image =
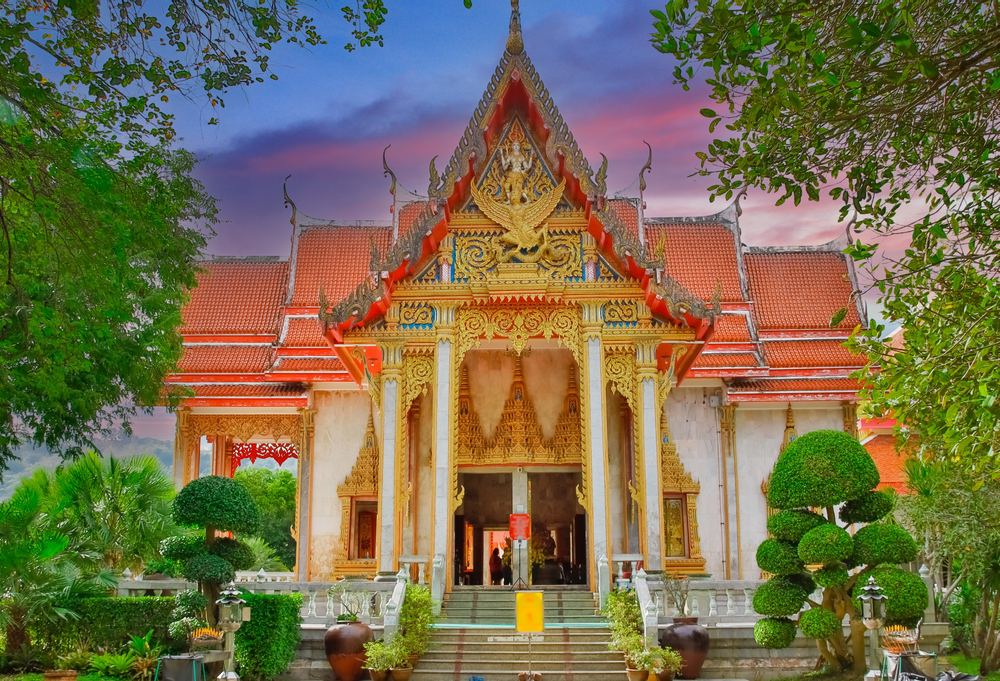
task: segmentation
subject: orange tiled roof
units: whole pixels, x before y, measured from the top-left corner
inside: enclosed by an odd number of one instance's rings
[[[624,198],[614,198],[607,201],[608,207],[613,211],[626,227],[626,229],[633,237],[638,238],[639,232],[639,214],[637,205],[631,200]]]
[[[190,386],[196,397],[295,397],[303,395],[306,391],[303,385],[280,383],[268,383],[270,384],[235,385],[231,384],[215,385],[202,385]]]
[[[272,347],[264,345],[234,345],[213,344],[209,345],[186,345],[179,366],[180,373],[259,373],[265,371],[270,364]]]
[[[895,435],[880,434],[875,436],[864,444],[865,448],[871,455],[880,473],[881,481],[878,487],[880,489],[890,487],[900,492],[907,492],[906,484],[907,478],[905,473],[904,464],[909,455],[900,449]]]
[[[721,302],[735,302],[744,300],[738,271],[737,246],[733,232],[723,226],[700,224],[659,224],[646,222],[646,246],[651,253],[658,254],[660,241],[665,238],[666,272],[692,293],[706,301],[712,299],[718,285],[721,284]]]
[[[726,353],[722,354],[710,353],[701,353],[693,365],[693,368],[724,367],[758,367],[759,363],[756,356],[752,353]]]
[[[300,233],[294,275],[294,288],[290,305],[297,307],[318,307],[318,294],[321,286],[330,301],[335,303],[346,297],[369,273],[370,253],[370,239],[374,237],[378,249],[383,253],[389,246],[392,232],[391,227],[328,226],[321,228],[305,229]]]
[[[851,300],[852,290],[847,264],[842,254],[830,252],[751,252],[745,255],[750,297],[755,302],[754,313],[758,328],[762,330],[829,329],[830,320],[836,311],[847,306],[847,317],[835,328],[852,329],[860,323],[857,307]]]
[[[179,332],[187,335],[220,334],[225,335],[254,334],[277,334],[278,311],[285,294],[289,268],[287,262],[258,262],[243,260],[211,261],[203,263],[204,271],[198,274],[198,286],[191,291],[190,301],[182,308],[183,324]]]
[[[282,347],[328,347],[322,335],[321,327],[316,316],[304,317],[293,317],[288,319],[288,328],[282,343]]]
[[[399,210],[398,227],[398,233],[402,236],[408,234],[416,219],[427,204],[427,201],[413,201],[415,202],[406,203],[401,206]]]
[[[738,314],[734,315],[722,315],[716,318],[715,331],[711,341],[720,343],[751,342],[753,339],[750,333],[748,321],[745,315]]]
[[[862,384],[851,378],[791,379],[767,378],[765,379],[735,379],[729,387],[729,392],[735,393],[758,392],[844,392],[860,390]]]
[[[830,340],[786,341],[772,341],[763,343],[765,357],[769,365],[773,368],[801,367],[805,368],[822,367],[836,367],[859,368],[865,366],[865,356],[851,352],[843,346],[841,339]]]
[[[346,370],[341,360],[335,357],[327,358],[289,358],[283,357],[278,359],[274,371],[278,372],[299,371],[318,371],[341,372]]]

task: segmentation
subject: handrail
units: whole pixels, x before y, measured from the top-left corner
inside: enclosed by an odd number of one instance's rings
[[[439,615],[441,611],[445,587],[445,562],[443,554],[438,554],[434,556],[431,573],[431,591],[434,615]]]
[[[597,577],[599,598],[599,608],[603,612],[607,604],[608,597],[610,593],[611,582],[608,559],[606,554],[602,554],[598,562],[598,573]]]
[[[656,646],[658,642],[658,618],[657,607],[652,598],[647,582],[647,575],[641,567],[636,574],[634,581],[636,594],[643,622],[643,630],[645,642],[648,647]]]
[[[392,594],[385,606],[383,617],[383,640],[387,643],[391,642],[398,630],[400,616],[408,581],[408,577],[406,571],[401,567],[396,576],[396,580],[393,586]]]

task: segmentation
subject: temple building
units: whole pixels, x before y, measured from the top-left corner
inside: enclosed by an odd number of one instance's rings
[[[386,165],[394,206],[386,224],[339,224],[305,218],[290,199],[292,252],[285,257],[211,258],[183,312],[184,355],[170,385],[190,390],[178,412],[174,472],[178,487],[199,475],[201,441],[211,441],[211,473],[230,476],[242,462],[263,457],[298,460],[297,577],[307,581],[411,569],[441,590],[460,584],[487,584],[491,549],[505,546],[510,514],[529,513],[542,569],[525,569],[530,558],[514,551],[513,574],[533,583],[573,582],[595,588],[603,560],[640,562],[647,571],[711,575],[718,579],[758,579],[755,548],[767,536],[765,486],[780,449],[798,434],[820,429],[856,431],[857,381],[849,376],[866,362],[841,345],[855,327],[867,324],[852,264],[842,253],[846,240],[810,247],[753,247],[741,240],[739,199],[717,214],[695,217],[653,217],[645,213],[646,165],[639,173],[634,197],[607,192],[607,159],[594,171],[525,52],[515,3],[506,49],[452,156],[441,172],[431,160],[429,186],[422,197],[404,190]],[[831,318],[844,307],[847,315],[831,328]]]

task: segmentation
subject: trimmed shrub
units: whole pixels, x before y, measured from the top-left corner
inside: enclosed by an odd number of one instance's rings
[[[859,496],[877,486],[880,480],[878,470],[870,455],[855,438],[841,431],[821,430],[808,433],[794,440],[779,457],[772,474],[767,501],[772,508],[791,509],[815,506],[834,506]]]
[[[849,573],[846,567],[841,564],[835,565],[828,565],[814,572],[812,576],[816,584],[822,587],[838,588],[846,584],[849,578]]]
[[[175,536],[168,537],[161,541],[160,546],[161,553],[165,559],[172,560],[183,561],[193,557],[205,551],[204,538],[199,536]]]
[[[251,620],[244,623],[235,635],[235,658],[239,666],[239,674],[249,681],[268,681],[284,673],[295,658],[296,649],[300,641],[300,631],[302,598],[300,594],[254,594],[244,593],[245,607],[251,607]]]
[[[788,577],[779,576],[773,578],[761,585],[754,594],[752,604],[754,611],[759,614],[774,617],[786,617],[798,613],[805,603],[810,591],[804,588],[798,581]]]
[[[854,543],[849,533],[844,529],[836,525],[828,523],[817,527],[809,531],[801,540],[798,545],[798,556],[805,564],[821,564],[826,565],[838,563],[850,557],[854,549]]]
[[[906,530],[898,525],[882,524],[873,524],[861,528],[854,536],[854,549],[852,558],[858,565],[873,565],[906,563],[916,559],[918,551],[916,543]]]
[[[791,645],[796,635],[796,626],[792,620],[782,617],[770,617],[758,621],[754,627],[754,638],[757,643],[765,648],[778,649],[785,648]]]
[[[889,626],[897,624],[913,628],[922,617],[929,602],[928,589],[919,575],[893,566],[885,566],[874,569],[871,574],[877,584],[884,589],[887,599],[884,603],[885,626]],[[867,584],[867,579],[863,578],[854,586],[852,593],[858,613],[862,611],[859,596],[863,586]]]
[[[80,618],[47,622],[40,619],[41,625],[32,632],[34,640],[56,655],[72,651],[84,644],[95,649],[119,650],[130,642],[132,636],[140,636],[152,629],[152,643],[159,645],[169,645],[171,641],[168,631],[174,605],[174,598],[146,597],[106,597],[79,599],[70,605]]]
[[[842,625],[833,612],[824,608],[813,608],[802,613],[799,617],[798,624],[804,635],[810,638],[819,639],[827,639],[834,635],[837,631],[841,629]]]
[[[767,529],[775,538],[796,543],[808,532],[818,526],[828,523],[827,519],[814,512],[796,509],[790,509],[777,512],[767,520]]]
[[[219,583],[224,583],[235,580],[235,571],[232,565],[221,556],[205,553],[194,557],[184,563],[183,572],[185,578],[192,581],[200,581]]]
[[[761,570],[778,575],[796,574],[802,570],[803,564],[798,555],[795,544],[777,539],[767,539],[759,545],[756,554],[756,561]]]
[[[846,524],[865,523],[870,523],[880,520],[892,511],[894,503],[891,493],[887,491],[871,490],[856,498],[847,501],[841,508],[839,512],[839,519]]]
[[[248,570],[253,566],[255,558],[253,550],[244,542],[229,538],[221,538],[216,540],[209,548],[209,553],[222,558],[232,565],[234,570]]]
[[[253,499],[244,486],[234,480],[219,476],[205,476],[191,481],[176,496],[173,503],[173,518],[179,524],[206,527],[210,526],[216,530],[252,534],[260,524],[260,513]]]

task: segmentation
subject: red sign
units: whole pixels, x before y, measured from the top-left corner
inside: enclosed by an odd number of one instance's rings
[[[510,536],[512,540],[526,540],[530,538],[531,531],[530,524],[530,514],[510,514]]]

